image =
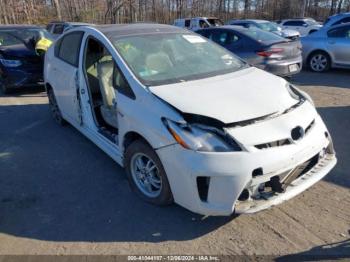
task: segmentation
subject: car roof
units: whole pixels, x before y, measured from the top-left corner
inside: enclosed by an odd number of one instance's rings
[[[77,22],[61,21],[52,21],[48,23],[51,24],[62,24],[77,25],[90,25],[90,23],[82,22]]]
[[[190,31],[177,27],[169,25],[162,24],[146,23],[136,23],[132,24],[119,24],[99,25],[91,26],[101,32],[108,37],[121,37],[135,35],[139,35],[159,33],[191,33]]]
[[[44,28],[39,26],[33,25],[22,25],[14,24],[11,24],[7,25],[0,25],[0,30],[9,29],[44,29]]]
[[[350,12],[346,12],[344,13],[335,14],[331,16],[329,17],[332,18],[347,16],[350,16]]]
[[[204,31],[209,30],[226,29],[235,30],[243,33],[247,31],[251,30],[251,29],[236,25],[225,25],[221,26],[213,27],[202,29]],[[256,29],[259,30],[261,29]]]

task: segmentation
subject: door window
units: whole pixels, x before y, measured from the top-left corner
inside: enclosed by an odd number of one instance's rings
[[[228,31],[221,31],[221,30],[212,33],[209,38],[213,41],[221,45],[229,45],[238,41],[239,39],[239,37],[233,33]]]
[[[74,32],[64,36],[58,43],[57,42],[59,50],[54,50],[58,53],[58,57],[62,60],[76,67],[78,66],[79,60],[79,55],[81,42],[83,34],[83,32]]]
[[[135,95],[132,90],[130,86],[127,82],[123,74],[120,70],[116,65],[114,65],[114,69],[113,78],[114,83],[113,84],[115,88],[116,88],[118,92],[130,98],[135,99]]]
[[[337,38],[345,38],[350,39],[350,26],[346,26],[348,27],[342,27],[333,29],[328,31],[328,37]]]

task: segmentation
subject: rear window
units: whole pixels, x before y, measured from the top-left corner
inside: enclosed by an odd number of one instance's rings
[[[350,16],[342,19],[341,19],[338,21],[332,24],[335,25],[346,23],[349,23],[350,21]]]
[[[273,33],[267,32],[259,29],[251,28],[249,30],[245,30],[244,33],[244,34],[253,39],[259,42],[283,42],[287,40]]]
[[[64,61],[72,65],[77,67],[78,65],[80,47],[83,34],[83,32],[73,32],[71,33],[66,35],[56,43],[58,50],[54,53],[58,53],[58,57]]]

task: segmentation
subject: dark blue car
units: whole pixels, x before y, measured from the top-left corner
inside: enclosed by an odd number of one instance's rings
[[[35,51],[35,41],[39,36],[43,36],[47,38],[51,37],[45,29],[35,26],[0,26],[0,86],[4,94],[7,93],[17,88],[22,87],[34,86],[43,83],[43,58],[38,55]]]
[[[299,73],[302,67],[302,58],[301,51],[302,47],[299,40],[292,41],[272,33],[261,30],[257,28],[246,28],[239,26],[224,26],[220,27],[217,27],[199,30],[195,32],[206,37],[227,49],[243,59],[251,65],[279,76],[290,76]]]

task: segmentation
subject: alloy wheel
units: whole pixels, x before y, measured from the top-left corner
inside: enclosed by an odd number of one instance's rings
[[[321,72],[326,70],[328,66],[328,61],[327,57],[323,54],[318,54],[314,56],[310,59],[310,65],[312,69],[313,70],[317,72]]]
[[[146,196],[151,198],[155,198],[159,196],[161,192],[162,188],[162,180],[159,174],[159,169],[155,163],[151,158],[146,155],[142,153],[137,153],[132,157],[131,162],[131,174],[134,181],[139,190]]]

